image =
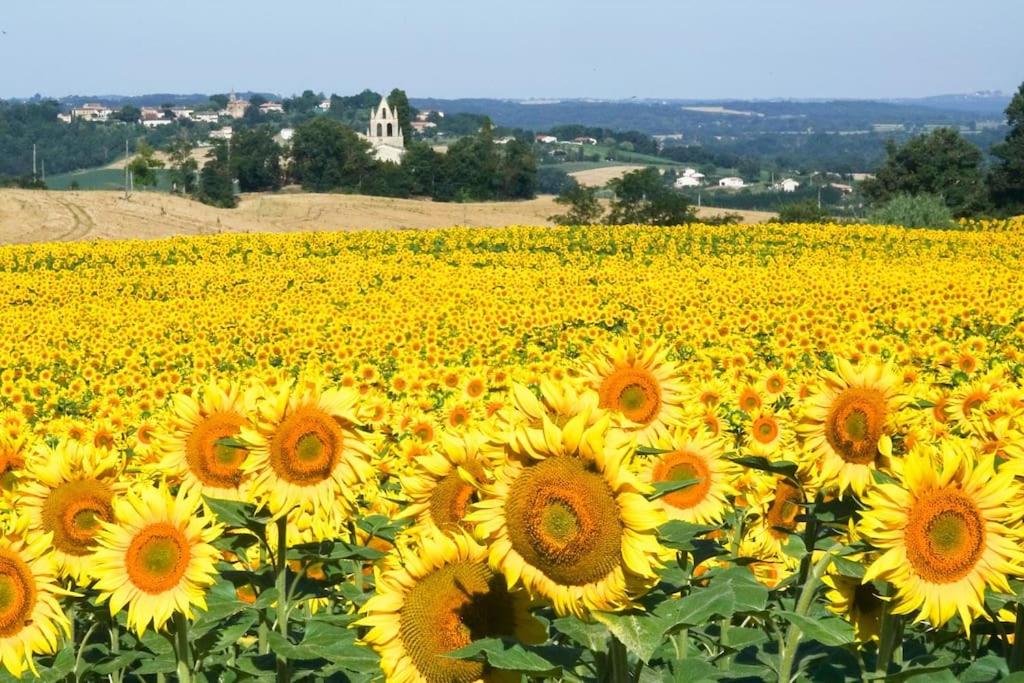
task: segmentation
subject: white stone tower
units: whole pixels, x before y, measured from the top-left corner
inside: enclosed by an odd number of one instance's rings
[[[388,104],[386,97],[382,97],[380,104],[371,111],[370,125],[366,136],[374,146],[384,145],[404,149],[404,136],[400,126],[397,114],[397,110]]]

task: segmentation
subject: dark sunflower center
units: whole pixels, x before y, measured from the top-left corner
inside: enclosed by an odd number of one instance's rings
[[[248,454],[247,450],[238,443],[237,437],[245,419],[233,410],[210,414],[194,427],[187,437],[185,449],[186,458],[191,474],[203,484],[211,487],[232,489],[238,487],[242,479],[241,466]]]
[[[654,482],[696,480],[695,484],[663,496],[661,500],[668,505],[681,510],[690,509],[705,500],[712,484],[708,463],[701,455],[684,450],[665,454],[654,466],[652,478]]]
[[[929,582],[943,584],[957,581],[971,572],[984,552],[986,535],[984,520],[976,505],[959,491],[951,490],[932,491],[916,501],[910,511],[904,535],[908,560],[918,574]]]
[[[836,397],[826,419],[825,430],[826,439],[835,452],[846,462],[864,465],[874,463],[878,456],[877,444],[883,433],[887,410],[884,396],[879,390],[871,388],[853,387],[844,390]]]
[[[0,638],[7,638],[18,634],[30,620],[36,603],[36,595],[35,580],[28,565],[19,557],[9,550],[0,549]]]
[[[600,474],[591,470],[577,457],[561,456],[547,459],[524,469],[511,486],[506,503],[506,520],[512,547],[528,562],[558,584],[582,585],[600,580],[620,565],[623,527],[620,517],[618,503],[611,489]]]
[[[474,500],[476,492],[475,488],[462,479],[457,472],[451,472],[439,481],[431,494],[429,508],[431,517],[435,525],[446,531],[452,531],[463,525],[463,520],[470,504]]]
[[[331,416],[315,406],[304,406],[297,409],[283,420],[272,438],[269,450],[271,467],[280,478],[290,483],[302,486],[313,486],[329,479],[340,459],[344,435],[341,424]]]
[[[182,531],[167,523],[155,523],[138,532],[131,542],[125,556],[125,562],[128,575],[134,585],[141,590],[150,594],[160,594],[178,586],[187,569],[191,554],[190,547]]]
[[[53,544],[56,549],[71,555],[84,556],[92,553],[93,539],[99,530],[100,522],[113,520],[112,500],[113,492],[109,485],[95,479],[83,479],[66,482],[52,489],[42,506],[41,516],[44,529],[53,533]]]
[[[598,392],[601,407],[618,412],[634,423],[646,425],[654,421],[660,412],[662,403],[660,385],[656,377],[647,370],[640,367],[619,367],[603,380]]]
[[[624,411],[633,411],[638,410],[643,407],[646,401],[646,397],[643,387],[633,384],[624,388],[620,394],[619,399],[620,405]]]
[[[484,563],[459,562],[442,567],[417,582],[406,595],[400,614],[399,634],[405,649],[419,674],[428,682],[467,683],[483,678],[488,669],[484,663],[449,658],[445,655],[478,639],[489,637],[514,637],[516,629],[516,613],[513,598],[508,594],[503,580],[495,575]]]

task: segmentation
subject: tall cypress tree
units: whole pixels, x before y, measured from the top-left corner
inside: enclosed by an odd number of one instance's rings
[[[1006,110],[1007,121],[1011,128],[1005,141],[991,148],[991,154],[998,160],[989,176],[989,186],[992,202],[998,211],[1009,214],[1024,214],[1024,83],[1022,83]]]

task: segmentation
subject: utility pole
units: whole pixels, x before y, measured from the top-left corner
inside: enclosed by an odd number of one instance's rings
[[[41,159],[41,179],[44,184],[45,184],[45,178],[46,180],[45,171],[45,159]]]
[[[129,163],[128,159],[129,149],[129,143],[127,139],[125,141],[125,166],[124,170],[125,174],[124,181],[124,186],[125,200],[129,199]]]
[[[36,149],[36,145],[34,142],[32,149],[32,162],[33,182],[35,182],[37,178],[37,172]]]

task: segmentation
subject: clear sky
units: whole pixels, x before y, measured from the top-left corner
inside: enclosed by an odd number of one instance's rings
[[[290,94],[309,88],[341,94],[404,87],[411,96],[543,98],[571,97],[644,98],[898,97],[1001,89],[1010,92],[1024,80],[1024,0],[636,0],[612,2],[608,0],[290,0],[3,0],[0,13],[0,96],[213,92],[257,90]]]

